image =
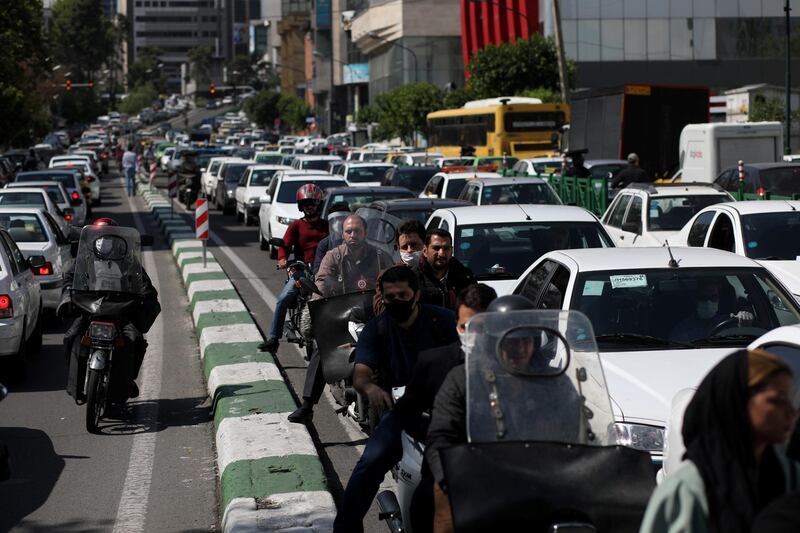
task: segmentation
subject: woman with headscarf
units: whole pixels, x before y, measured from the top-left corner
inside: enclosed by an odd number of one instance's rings
[[[701,532],[730,533],[749,532],[755,515],[771,502],[789,491],[797,489],[800,467],[773,446],[787,442],[797,417],[792,402],[792,373],[788,365],[775,356],[762,350],[741,350],[730,355],[717,364],[702,381],[686,411],[682,432],[686,448],[685,463],[661,484],[650,499],[640,531],[644,533],[694,533]]]

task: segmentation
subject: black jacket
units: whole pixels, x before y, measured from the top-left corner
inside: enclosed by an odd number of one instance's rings
[[[646,170],[634,165],[629,165],[622,170],[613,178],[609,184],[611,188],[623,188],[632,183],[649,182],[651,181],[648,176]]]
[[[430,421],[428,414],[433,407],[435,397],[450,370],[463,362],[464,355],[461,349],[460,342],[455,342],[444,346],[421,351],[404,394],[395,405],[394,411],[404,430],[417,440],[424,442]]]
[[[448,267],[448,272],[444,284],[436,278],[430,265],[423,256],[419,263],[412,268],[419,279],[421,293],[420,302],[447,308],[455,311],[455,304],[456,296],[464,287],[477,282],[471,270],[460,263],[455,257],[451,258]]]
[[[447,375],[440,389],[435,398],[431,421],[428,431],[425,454],[425,458],[436,481],[442,484],[444,477],[439,451],[467,441],[466,388],[466,368],[462,363],[452,369]]]

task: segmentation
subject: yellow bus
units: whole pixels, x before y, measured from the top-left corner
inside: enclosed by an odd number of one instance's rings
[[[558,156],[562,127],[570,122],[570,107],[565,104],[544,104],[537,98],[505,97],[468,102],[463,108],[436,111],[427,115],[429,151],[442,152],[447,158],[460,156],[463,146],[475,148],[474,156],[499,156],[506,155],[521,158]]]

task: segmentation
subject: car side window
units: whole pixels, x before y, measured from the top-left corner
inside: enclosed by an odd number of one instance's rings
[[[438,197],[443,198],[444,196],[443,190],[444,192],[445,179],[440,177],[435,187],[435,191],[434,192]]]
[[[9,257],[13,266],[16,265],[16,269],[15,275],[20,273],[28,268],[27,262],[24,257],[24,256],[10,236],[5,233],[0,233],[5,242]]]
[[[45,220],[51,231],[55,237],[57,244],[68,244],[68,240],[62,232],[53,218],[49,213],[43,211],[42,214]]]
[[[614,209],[608,219],[607,224],[614,227],[620,227],[622,224],[623,217],[631,200],[631,195],[627,195],[627,194],[622,196],[615,205]]]
[[[728,214],[720,213],[714,223],[712,228],[708,246],[714,248],[735,253],[735,238],[733,224]]]
[[[550,281],[547,285],[537,306],[538,309],[561,309],[565,298],[569,281],[569,271],[564,267],[559,264],[555,272],[551,277]]]
[[[2,252],[8,259],[12,273],[15,277],[19,273],[17,265],[12,255],[11,250],[6,242],[2,232],[0,232],[0,248],[2,248]]]
[[[247,186],[251,173],[251,169],[248,169],[242,176],[239,181],[238,186],[243,186],[241,187]]]
[[[431,229],[438,228],[440,223],[441,223],[441,217],[435,217],[433,218],[432,218],[428,225],[426,229]]]
[[[531,271],[528,275],[518,291],[514,292],[523,296],[534,302],[538,301],[538,296],[551,273],[558,267],[558,263],[551,260],[545,260]]]
[[[278,185],[278,183],[282,180],[278,179],[271,179],[268,195],[275,199],[275,195]]]
[[[704,245],[706,236],[710,225],[715,215],[715,211],[711,211],[705,212],[698,216],[693,223],[690,229],[687,241],[687,245],[691,247],[701,247]]]
[[[638,228],[636,232],[637,234],[641,234],[642,224],[642,211],[643,201],[640,196],[633,196],[632,200],[625,219],[625,224],[634,224]]]

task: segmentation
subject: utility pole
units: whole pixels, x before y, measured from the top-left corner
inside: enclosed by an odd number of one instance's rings
[[[557,56],[560,83],[561,97],[562,103],[568,103],[568,78],[566,70],[566,64],[561,27],[561,21],[559,0],[552,0],[552,11],[556,50]]]
[[[791,154],[791,49],[790,26],[790,15],[791,9],[790,4],[790,0],[786,0],[784,9],[785,13],[786,49],[785,84],[785,118],[786,124],[785,147],[785,155]]]

